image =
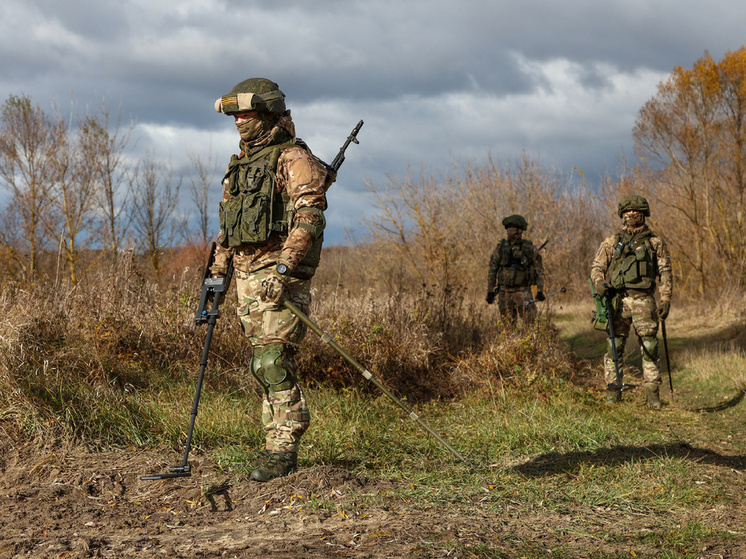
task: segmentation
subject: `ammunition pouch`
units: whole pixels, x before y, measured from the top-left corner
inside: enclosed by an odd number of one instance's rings
[[[610,284],[616,289],[620,290],[626,288],[641,290],[648,290],[655,287],[655,280],[657,276],[657,260],[650,241],[651,234],[648,230],[642,236],[635,238],[625,234],[619,234],[616,243],[615,252],[610,265],[611,273]]]
[[[220,228],[223,232],[222,245],[226,247],[236,248],[244,244],[258,244],[265,243],[269,237],[271,214],[271,199],[263,191],[248,193],[240,193],[223,202],[219,205]]]

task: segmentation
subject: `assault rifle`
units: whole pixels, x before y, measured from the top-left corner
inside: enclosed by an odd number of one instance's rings
[[[141,476],[140,480],[158,480],[170,478],[191,476],[191,469],[188,460],[204,377],[214,328],[220,315],[219,307],[225,296],[229,287],[233,273],[233,260],[230,256],[226,273],[224,277],[211,277],[210,269],[214,262],[216,243],[213,242],[204,273],[199,305],[195,317],[195,323],[199,326],[204,324],[208,325],[193,404],[185,447],[184,456],[181,465],[169,467],[169,473]]]
[[[614,312],[613,301],[616,292],[613,288],[609,288],[603,296],[596,294],[591,277],[589,279],[592,293],[595,299],[596,307],[591,320],[594,329],[600,330],[608,332],[612,351],[613,361],[615,366],[616,382],[607,384],[608,390],[617,390],[621,392],[635,387],[631,384],[623,384],[613,325]]]
[[[351,143],[359,144],[357,137],[357,135],[365,122],[361,119],[354,128],[341,147],[337,155],[329,166],[335,173],[339,170],[345,159],[345,151]]]

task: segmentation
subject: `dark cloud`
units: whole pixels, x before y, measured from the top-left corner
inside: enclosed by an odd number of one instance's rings
[[[483,163],[490,154],[506,161],[526,153],[566,173],[581,167],[588,177],[613,175],[624,152],[630,152],[631,130],[637,110],[655,93],[655,84],[677,65],[689,66],[708,50],[716,58],[741,46],[744,8],[738,0],[590,1],[467,0],[462,2],[411,0],[306,0],[227,2],[220,0],[131,0],[124,2],[77,0],[5,0],[0,28],[0,97],[24,93],[46,108],[52,100],[81,107],[106,101],[120,110],[124,122],[134,121],[139,139],[133,150],[153,149],[174,160],[177,170],[189,170],[186,150],[220,149],[216,177],[236,142],[231,121],[213,111],[214,100],[247,76],[265,76],[281,84],[301,134],[320,155],[331,158],[353,124],[362,117],[367,122],[331,196],[336,206],[329,211],[336,220],[358,220],[370,210],[364,182],[380,183],[410,167],[438,170],[461,158]],[[335,237],[350,226],[331,225]]]

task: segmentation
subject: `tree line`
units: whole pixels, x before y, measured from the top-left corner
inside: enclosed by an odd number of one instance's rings
[[[676,67],[638,113],[632,132],[636,160],[620,162],[619,178],[589,187],[581,169],[567,175],[544,167],[527,155],[515,162],[497,162],[490,157],[485,165],[457,164],[450,173],[391,176],[385,185],[368,184],[380,210],[367,224],[367,235],[348,250],[325,251],[334,269],[321,274],[321,282],[339,282],[342,268],[347,288],[365,290],[370,285],[393,292],[424,286],[443,300],[443,320],[468,290],[476,296],[485,288],[488,256],[504,233],[501,223],[503,216],[519,212],[529,220],[528,236],[538,245],[548,240],[544,254],[548,290],[565,284],[579,292],[586,289],[589,265],[602,238],[620,227],[615,207],[621,195],[638,192],[651,202],[650,226],[670,245],[678,294],[700,299],[720,297],[725,289],[742,294],[746,277],[746,49],[743,45],[717,62],[707,53],[690,68]],[[198,226],[181,224],[175,212],[183,183],[170,166],[148,153],[136,162],[124,156],[133,130],[114,120],[105,104],[92,114],[64,118],[58,110],[48,114],[26,96],[11,96],[3,103],[0,126],[0,185],[10,194],[0,231],[0,259],[28,278],[37,274],[40,254],[50,251],[64,259],[71,281],[78,281],[80,255],[94,247],[114,265],[122,247],[134,248],[147,257],[156,272],[161,267],[160,254],[177,241],[205,247],[214,233],[208,228],[215,209],[207,203],[214,162],[190,154],[193,167],[188,183]]]
[[[97,109],[80,114],[64,115],[57,107],[47,113],[27,95],[12,95],[3,103],[0,113],[0,185],[7,193],[8,202],[0,215],[0,255],[6,271],[15,271],[27,279],[39,275],[41,256],[52,254],[63,261],[70,280],[75,284],[81,276],[80,264],[85,254],[98,254],[115,267],[121,250],[132,249],[146,256],[156,273],[160,270],[163,251],[179,241],[206,243],[208,235],[208,188],[213,178],[204,157],[191,156],[193,168],[188,184],[198,217],[199,233],[188,229],[177,210],[184,179],[176,175],[170,162],[159,160],[150,151],[135,161],[128,157],[127,148],[132,142],[133,125],[123,126],[119,117],[114,117],[105,101]],[[99,258],[85,262],[87,266],[101,262]]]

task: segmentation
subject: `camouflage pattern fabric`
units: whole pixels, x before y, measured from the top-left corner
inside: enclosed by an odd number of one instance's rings
[[[617,354],[621,368],[626,342],[633,325],[637,335],[641,338],[645,337],[656,338],[659,324],[656,310],[657,306],[653,293],[637,292],[629,292],[621,298],[621,308],[615,314],[613,325],[614,332],[617,339]],[[653,360],[643,351],[642,367],[644,382],[661,385],[661,377],[658,359]],[[604,379],[607,384],[616,383],[616,371],[610,346],[604,357]]]
[[[653,258],[657,263],[657,280],[650,289],[644,290],[627,289],[620,294],[621,301],[617,308],[613,321],[614,332],[617,339],[617,354],[621,365],[623,360],[625,344],[632,325],[638,336],[656,338],[658,330],[657,304],[655,298],[655,290],[657,286],[661,302],[670,302],[673,294],[672,269],[670,255],[662,238],[652,233],[650,244],[654,252]],[[590,276],[594,285],[608,281],[612,271],[610,268],[614,254],[618,236],[616,234],[608,237],[602,242],[592,263]],[[660,384],[661,380],[658,359],[651,360],[649,355],[643,350],[643,375],[646,382]],[[610,347],[604,358],[604,377],[607,383],[616,382],[616,374]],[[630,235],[636,235],[650,230],[643,220],[643,225],[632,227],[628,221],[622,231]]]
[[[288,390],[266,393],[263,398],[262,415],[262,422],[265,433],[266,449],[271,452],[279,453],[290,452],[298,452],[301,438],[310,424],[310,412],[301,386],[297,382],[294,387]]]
[[[531,285],[536,285],[539,291],[543,291],[544,285],[544,273],[541,255],[530,241],[524,240],[520,238],[515,242],[504,240],[497,245],[490,258],[487,282],[487,292],[496,292],[499,310],[502,317],[509,322],[514,322],[519,315],[527,324],[534,323],[536,315],[536,306],[533,302],[526,307],[525,303],[533,299]],[[502,265],[507,261],[503,251],[520,250],[525,259],[518,269]]]
[[[257,296],[262,282],[271,275],[270,269],[266,268],[252,273],[239,270],[235,272],[235,277],[238,299],[237,314],[244,332],[255,350],[271,343],[281,343],[287,345],[291,357],[306,334],[307,328],[299,319],[283,306],[262,300]],[[285,361],[286,368],[294,380],[294,386],[288,390],[265,392],[262,413],[262,421],[266,436],[266,449],[272,452],[297,452],[300,440],[310,424],[310,413],[298,377],[294,359],[290,358]],[[310,281],[293,278],[287,278],[288,283],[285,292],[292,302],[307,314],[311,303]]]
[[[519,316],[527,324],[532,324],[535,320],[537,312],[535,303],[525,304],[533,299],[533,295],[530,289],[513,290],[501,289],[496,296],[501,317],[509,323],[514,323]]]
[[[297,226],[301,223],[314,227],[321,218],[315,213],[306,211],[298,212],[302,207],[315,208],[322,211],[327,208],[326,191],[328,186],[326,169],[318,159],[301,147],[291,147],[282,151],[277,163],[275,196],[280,196],[286,191],[295,213],[290,231],[284,243],[279,233],[273,232],[265,244],[257,245],[244,245],[235,249],[220,246],[223,232],[219,233],[212,272],[224,272],[227,268],[228,257],[234,251],[234,266],[237,271],[252,272],[273,265],[282,258],[292,267],[297,266],[309,251],[315,240],[309,228]],[[241,142],[242,154],[248,149],[257,149],[284,142],[295,135],[295,128],[288,111],[278,122],[269,134],[254,142]],[[223,182],[223,201],[227,201],[230,197],[228,181]]]
[[[250,273],[238,270],[234,274],[238,299],[237,314],[244,332],[253,347],[258,347],[273,343],[284,343],[296,349],[306,334],[306,327],[300,320],[282,305],[262,300],[259,296],[262,282],[272,275],[272,268],[266,268]],[[306,314],[311,303],[310,284],[308,280],[288,277],[285,292],[292,302]]]

